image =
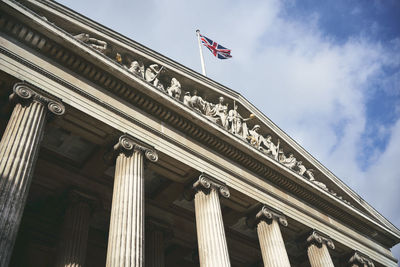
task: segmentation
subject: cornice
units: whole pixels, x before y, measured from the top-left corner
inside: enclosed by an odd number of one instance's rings
[[[0,24],[9,35],[59,63],[109,91],[135,106],[181,131],[209,147],[214,147],[216,151],[257,174],[320,209],[332,215],[368,235],[373,234],[374,231],[356,220],[347,212],[354,213],[360,218],[360,212],[336,200],[317,187],[298,175],[289,172],[275,162],[258,151],[249,146],[239,139],[232,136],[207,120],[171,98],[162,94],[156,89],[123,69],[116,63],[112,62],[106,57],[77,42],[71,37],[61,31],[61,35],[66,35],[66,44],[78,48],[74,53],[55,43],[44,35],[19,23],[12,23],[13,19],[8,17],[8,21]],[[91,60],[103,63],[107,63],[111,70],[103,70],[94,65]],[[195,124],[190,118],[196,118],[199,122]],[[240,100],[240,95],[236,94],[236,98]],[[181,115],[177,110],[183,110]],[[82,54],[88,56],[83,59]],[[143,89],[140,92],[134,89]],[[135,83],[135,88],[130,85]],[[142,92],[146,90],[147,95]]]

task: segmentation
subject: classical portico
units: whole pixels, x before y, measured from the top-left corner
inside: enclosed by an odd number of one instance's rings
[[[349,266],[398,266],[389,248],[400,242],[400,231],[365,202],[361,202],[355,193],[250,103],[237,93],[183,66],[56,3],[45,0],[16,2],[12,0],[1,1],[0,22],[0,176],[0,266],[151,266]]]

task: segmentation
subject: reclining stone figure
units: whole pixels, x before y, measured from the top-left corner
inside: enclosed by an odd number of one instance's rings
[[[90,35],[86,33],[80,33],[82,34],[75,35],[74,38],[83,42],[89,46],[90,47],[102,53],[104,53],[107,48],[107,44],[105,41],[99,40],[95,38],[90,37]]]

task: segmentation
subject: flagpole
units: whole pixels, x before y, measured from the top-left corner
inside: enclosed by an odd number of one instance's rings
[[[202,69],[202,74],[205,76],[207,76],[206,73],[204,60],[203,56],[201,43],[200,36],[200,30],[196,30],[197,37],[198,39],[198,43],[200,54],[201,63]]]

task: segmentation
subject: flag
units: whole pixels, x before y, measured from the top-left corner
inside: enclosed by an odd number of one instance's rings
[[[230,55],[231,51],[231,50],[224,47],[208,38],[203,35],[200,34],[200,37],[203,45],[207,47],[215,57],[217,57],[220,59],[225,59],[233,57]]]

